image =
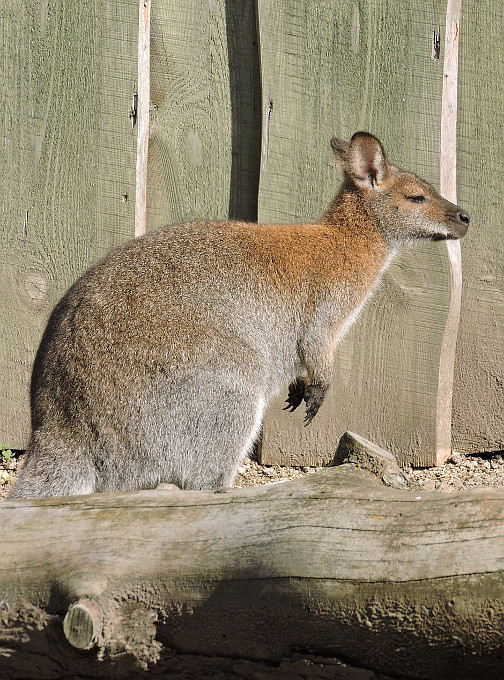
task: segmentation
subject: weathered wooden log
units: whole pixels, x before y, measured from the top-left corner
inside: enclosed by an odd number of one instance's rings
[[[20,678],[28,662],[39,667],[39,678],[64,677],[54,667],[72,668],[74,675],[104,677],[120,661],[131,657],[143,666],[156,661],[163,645],[183,653],[280,661],[299,649],[340,657],[370,669],[410,678],[503,678],[504,666],[504,491],[482,489],[447,495],[386,488],[372,475],[348,463],[284,484],[219,492],[180,491],[169,488],[127,493],[25,501],[5,501],[0,507],[2,546],[0,553],[0,678]]]

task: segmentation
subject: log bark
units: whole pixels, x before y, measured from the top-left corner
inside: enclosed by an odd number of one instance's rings
[[[158,660],[162,649],[176,649],[179,653],[261,660],[278,663],[299,649],[355,662],[368,669],[407,678],[502,678],[504,650],[504,491],[481,489],[447,495],[388,488],[377,482],[375,476],[348,463],[282,484],[217,492],[180,491],[170,487],[147,491],[25,501],[5,501],[0,507],[2,546],[0,553],[0,678],[31,678],[26,665],[39,668],[37,678],[84,677],[118,677],[131,673],[131,661],[145,668]]]

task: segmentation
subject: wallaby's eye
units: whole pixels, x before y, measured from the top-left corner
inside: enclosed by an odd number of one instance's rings
[[[413,196],[408,196],[407,199],[408,200],[415,203],[422,203],[426,201],[426,196],[422,195],[415,195]]]

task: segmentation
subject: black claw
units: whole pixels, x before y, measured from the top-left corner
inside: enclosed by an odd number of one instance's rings
[[[309,425],[312,421],[318,411],[318,405],[316,408],[314,407],[307,409],[306,414],[304,418],[304,425],[305,427]]]
[[[310,424],[317,413],[324,399],[326,389],[323,385],[311,384],[306,387],[304,398],[307,406],[304,421],[306,427]]]
[[[302,379],[298,379],[289,385],[289,390],[288,397],[286,400],[287,407],[286,405],[282,410],[287,410],[292,413],[302,403],[305,393],[305,383]]]

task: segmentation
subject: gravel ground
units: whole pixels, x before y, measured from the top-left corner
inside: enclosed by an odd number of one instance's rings
[[[443,492],[447,493],[475,487],[504,487],[504,452],[467,456],[454,452],[444,465],[434,468],[419,469],[405,468],[403,471],[412,489]],[[263,465],[251,460],[241,466],[235,482],[236,487],[256,486],[265,484],[282,482],[316,472],[323,468],[304,466],[300,467],[267,465]],[[23,452],[15,452],[11,460],[5,460],[2,456],[0,462],[0,499],[7,496],[11,485],[22,466],[24,457]]]
[[[504,487],[504,453],[500,452],[491,454],[465,456],[459,453],[454,452],[444,465],[434,468],[417,469],[409,468],[403,468],[403,472],[411,488],[415,490],[437,491],[447,493],[475,487]],[[236,487],[253,486],[268,483],[285,481],[318,471],[322,467],[264,466],[252,461],[247,461],[240,469],[235,483]]]
[[[454,451],[451,456],[444,465],[435,468],[417,469],[407,468],[403,471],[413,489],[423,489],[429,491],[452,492],[477,487],[504,487],[504,452],[496,452],[488,454],[466,456]]]
[[[0,456],[0,499],[5,498],[8,494],[9,491],[18,471],[22,466],[22,457],[19,453],[15,452],[12,458],[8,459],[4,458],[4,451]]]

